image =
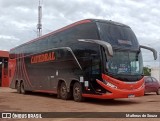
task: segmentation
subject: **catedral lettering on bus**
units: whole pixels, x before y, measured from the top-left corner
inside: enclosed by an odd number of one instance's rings
[[[44,62],[51,61],[55,60],[54,52],[48,52],[50,53],[46,53],[37,55],[31,57],[31,64]]]
[[[10,74],[10,87],[17,89],[17,92],[23,94],[29,91],[35,91],[40,92],[53,93],[57,94],[57,97],[66,100],[72,98],[76,101],[82,101],[86,98],[112,99],[117,98],[126,98],[142,96],[144,95],[144,89],[143,66],[142,56],[141,49],[147,49],[153,52],[154,58],[155,60],[157,57],[157,52],[152,48],[141,45],[139,45],[138,41],[134,33],[130,27],[126,25],[116,22],[105,20],[89,19],[85,19],[87,20],[82,20],[55,31],[23,44],[10,50],[9,70]]]

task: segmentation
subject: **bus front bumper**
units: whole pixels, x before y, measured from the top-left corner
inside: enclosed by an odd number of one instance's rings
[[[106,75],[102,74],[102,79],[103,77],[104,82],[101,81],[97,79],[98,80],[96,80],[98,84],[106,90],[106,93],[96,94],[82,94],[83,97],[95,98],[102,99],[106,99],[123,98],[130,98],[142,96],[144,95],[144,79],[142,78],[143,79],[136,81],[138,82],[131,83],[127,83],[113,78]]]

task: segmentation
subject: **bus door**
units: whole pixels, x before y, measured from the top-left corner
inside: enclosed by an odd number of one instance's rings
[[[100,79],[101,77],[101,69],[100,62],[100,58],[98,54],[91,54],[91,73],[90,73],[92,81],[93,80]]]
[[[84,63],[84,69],[85,81],[89,81],[89,85],[90,89],[94,92],[97,92],[95,91],[100,89],[100,87],[98,83],[97,85],[96,79],[102,80],[101,79],[101,66],[100,66],[101,64],[100,57],[99,53],[90,53],[88,56],[83,59]]]

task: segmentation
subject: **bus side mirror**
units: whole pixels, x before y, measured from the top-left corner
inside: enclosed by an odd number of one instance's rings
[[[154,60],[158,59],[157,58],[157,51],[154,49],[146,46],[140,45],[140,48],[146,49],[152,51],[153,52]]]
[[[113,50],[111,44],[107,42],[101,40],[87,39],[78,39],[78,41],[85,42],[94,43],[100,45],[105,49],[105,53],[112,57],[113,55]]]

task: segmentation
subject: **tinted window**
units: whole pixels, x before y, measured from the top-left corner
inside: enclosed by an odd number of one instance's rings
[[[25,55],[31,55],[29,54],[39,53],[46,50],[61,47],[71,47],[72,49],[73,50],[78,48],[78,47],[82,48],[79,45],[78,39],[99,39],[97,27],[95,23],[88,23],[84,24],[81,24],[65,30],[55,34],[51,35],[47,37],[43,38],[40,40],[27,44],[23,45],[23,47]],[[87,48],[89,47],[84,47]],[[96,47],[95,49],[97,49]]]
[[[50,49],[58,47],[59,41],[59,36],[57,35],[53,35],[49,37],[48,38],[48,49]]]
[[[152,79],[149,77],[147,77],[145,82],[150,83],[152,82]]]
[[[48,50],[48,43],[47,38],[45,38],[42,40],[37,41],[37,48],[38,52],[44,52],[42,51]]]
[[[57,49],[53,51],[56,53],[56,59],[57,59],[60,60],[58,59],[63,60],[68,60],[73,59],[73,56],[71,52],[65,48],[63,49]]]
[[[75,54],[77,58],[82,66],[82,67],[86,73],[87,75],[87,73],[98,74],[100,73],[100,49],[99,45],[90,43],[80,42],[77,47],[74,51]]]
[[[77,39],[98,39],[98,32],[97,27],[95,23],[86,23],[88,24],[83,24],[79,26],[76,26],[74,29],[75,32],[74,37]]]
[[[98,32],[97,27],[95,23],[88,23],[84,24],[78,25],[74,27],[69,29],[62,32],[61,33],[59,37],[60,41],[60,45],[63,46],[68,46],[73,48],[78,46],[79,42],[78,44],[78,39],[99,39],[98,36]],[[77,46],[74,45],[76,44]]]
[[[110,43],[114,47],[121,47],[126,48],[139,49],[138,46],[138,42],[136,37],[132,30],[128,27],[127,26],[123,26],[105,22],[97,22],[100,32],[101,39]]]

